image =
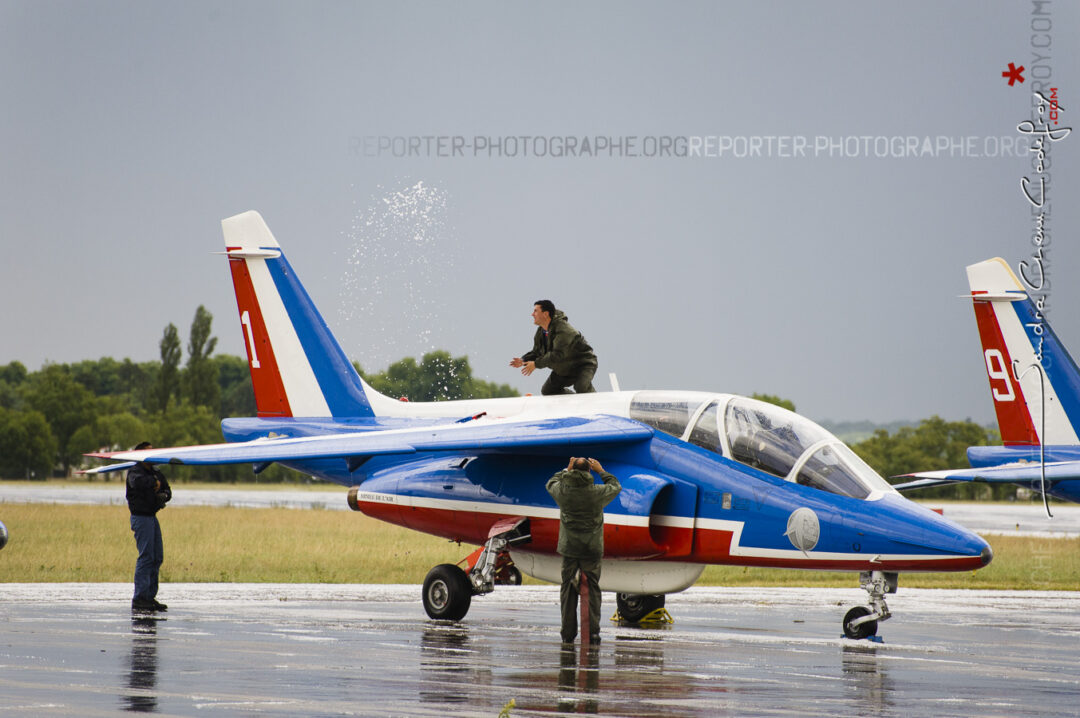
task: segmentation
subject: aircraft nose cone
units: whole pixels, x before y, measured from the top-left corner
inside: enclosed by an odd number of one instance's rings
[[[974,532],[931,510],[902,498],[881,506],[892,510],[891,521],[884,521],[886,514],[883,510],[873,517],[879,530],[890,532],[889,538],[900,547],[914,547],[927,556],[949,557],[949,570],[969,570],[981,568],[989,564],[993,557],[993,552],[986,540]]]

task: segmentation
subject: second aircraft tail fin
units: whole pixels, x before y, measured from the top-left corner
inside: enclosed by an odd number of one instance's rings
[[[1046,320],[1041,303],[1034,301],[1003,259],[995,258],[967,266],[967,274],[982,346],[984,366],[988,378],[1003,443],[1008,446],[1024,446],[1077,444],[1080,430],[1080,371]],[[1039,366],[1045,373],[1045,386],[1041,386]],[[1045,405],[1045,432],[1042,424]]]

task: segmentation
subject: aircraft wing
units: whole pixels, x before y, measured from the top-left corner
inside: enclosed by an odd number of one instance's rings
[[[894,484],[894,488],[900,491],[933,487],[963,482],[998,483],[1037,481],[1042,478],[1041,464],[1029,462],[1016,462],[992,467],[920,472],[900,476],[894,478],[910,478],[915,480],[900,484]],[[1080,461],[1064,461],[1045,464],[1045,476],[1048,481],[1080,478]]]
[[[119,464],[114,464],[82,470],[78,470],[73,473],[80,475],[94,475],[103,473],[107,473],[130,468],[136,465],[137,462],[131,461],[127,461]],[[105,455],[98,454],[99,457]]]
[[[644,441],[653,435],[652,429],[633,420],[606,415],[570,417],[532,420],[476,420],[465,423],[458,422],[412,429],[381,430],[291,438],[262,438],[246,442],[86,454],[94,457],[123,461],[127,464],[102,467],[98,472],[127,468],[131,462],[145,462],[153,464],[204,465],[245,463],[264,464],[271,462],[339,458],[358,462],[371,456],[408,454],[431,451],[466,451],[478,453],[527,454],[563,450],[570,454],[573,448]]]

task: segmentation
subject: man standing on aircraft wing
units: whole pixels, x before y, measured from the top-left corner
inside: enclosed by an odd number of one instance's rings
[[[615,476],[605,471],[597,460],[590,458],[571,458],[566,470],[557,473],[546,483],[546,488],[560,508],[560,527],[557,551],[562,557],[561,586],[560,594],[562,618],[561,636],[564,643],[572,643],[577,633],[578,576],[583,573],[588,583],[590,644],[600,643],[599,631],[601,600],[599,584],[603,551],[603,508],[621,492],[621,485]],[[590,470],[598,472],[604,483],[600,485],[596,484]]]
[[[511,367],[520,368],[523,375],[530,376],[536,368],[551,368],[551,374],[542,386],[541,393],[547,395],[567,393],[565,388],[572,385],[577,393],[596,392],[591,382],[597,369],[597,357],[581,333],[569,324],[564,312],[556,310],[552,301],[544,299],[536,301],[532,314],[534,321],[538,328],[534,336],[533,349],[519,357],[514,357],[510,363]]]
[[[160,526],[155,514],[172,498],[171,489],[165,476],[147,462],[138,462],[127,472],[126,497],[131,515],[130,522],[139,554],[134,575],[134,594],[131,609],[146,611],[165,611],[168,606],[157,601],[159,569],[163,562],[163,541]],[[140,450],[153,448],[149,442],[142,442],[134,448]]]

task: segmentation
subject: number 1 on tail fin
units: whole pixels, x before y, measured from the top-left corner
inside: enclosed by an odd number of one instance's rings
[[[258,415],[262,417],[371,417],[374,413],[361,379],[330,330],[262,218],[257,212],[250,211],[223,220],[222,225],[255,394]]]
[[[258,358],[252,331],[249,311],[244,310],[241,315],[241,323],[246,335],[250,357],[250,365],[252,369],[256,369],[260,368],[260,364]]]

